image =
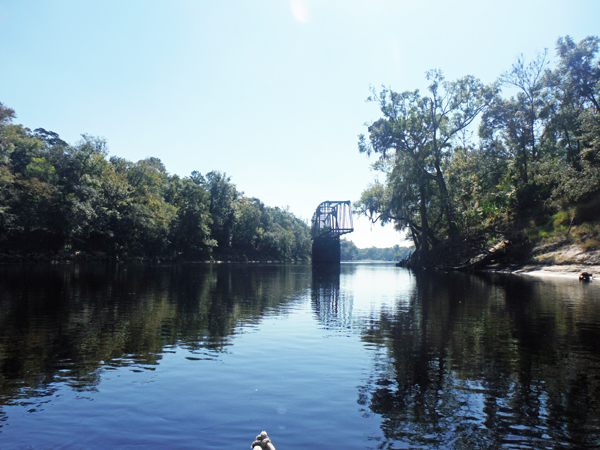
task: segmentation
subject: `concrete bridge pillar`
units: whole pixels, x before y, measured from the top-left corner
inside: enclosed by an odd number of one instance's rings
[[[312,262],[317,264],[320,263],[340,263],[341,255],[340,239],[338,235],[334,237],[318,237],[314,238],[312,246]]]

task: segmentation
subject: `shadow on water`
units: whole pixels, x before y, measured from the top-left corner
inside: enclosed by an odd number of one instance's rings
[[[180,348],[187,359],[216,361],[230,357],[235,335],[258,325],[267,317],[283,318],[306,299],[313,318],[299,326],[280,320],[270,321],[272,336],[262,329],[238,348],[268,344],[273,352],[281,345],[291,353],[278,355],[289,363],[306,360],[307,348],[319,350],[324,368],[314,371],[315,379],[305,379],[308,373],[302,364],[288,368],[289,375],[302,385],[313,386],[323,382],[323,369],[335,377],[337,368],[327,364],[328,359],[355,344],[361,351],[347,368],[365,363],[365,371],[357,375],[358,397],[349,398],[350,408],[368,418],[379,434],[367,438],[377,448],[493,449],[498,448],[600,448],[600,285],[540,280],[518,276],[412,273],[394,267],[345,264],[326,267],[283,265],[226,265],[182,264],[169,266],[119,265],[0,267],[0,434],[9,406],[20,405],[33,413],[61,386],[84,394],[97,389],[106,371],[125,367],[134,371],[152,371]],[[318,326],[318,336],[304,335],[314,317]],[[325,395],[314,408],[315,415],[329,404]],[[294,320],[306,321],[301,304]],[[288,396],[288,385],[271,377]],[[328,418],[319,416],[317,421],[326,427]],[[297,428],[312,421],[289,423]],[[276,334],[291,329],[290,336]],[[360,427],[347,433],[362,433]],[[320,339],[334,335],[340,339]]]
[[[53,394],[57,383],[65,384],[78,391],[96,390],[102,371],[127,366],[136,371],[154,370],[165,353],[174,353],[175,346],[192,352],[188,359],[217,359],[228,347],[237,327],[257,323],[263,315],[282,309],[310,286],[310,269],[302,266],[216,265],[195,264],[164,266],[139,265],[82,265],[62,266],[0,267],[0,432],[6,417],[1,406],[20,404],[33,413],[40,406],[39,399]],[[37,403],[27,404],[27,398],[38,397]]]
[[[359,401],[368,411],[382,417],[382,431],[391,449],[396,441],[425,448],[600,448],[600,306],[597,289],[586,292],[586,286],[563,282],[544,282],[530,278],[499,275],[480,277],[458,274],[416,274],[416,288],[408,300],[408,305],[392,313],[383,312],[376,325],[366,330],[363,337],[365,342],[382,346],[387,350],[378,353],[368,382],[359,389]]]
[[[340,264],[324,264],[322,265],[312,265],[312,279],[311,302],[313,311],[321,324],[327,328],[331,327],[333,322],[337,322],[339,318],[340,300]]]
[[[353,313],[353,292],[341,289],[341,276],[350,276],[356,272],[356,265],[352,264],[324,264],[324,265],[312,265],[312,279],[311,302],[312,308],[319,323],[327,330],[346,330],[351,329],[356,325],[357,321]]]

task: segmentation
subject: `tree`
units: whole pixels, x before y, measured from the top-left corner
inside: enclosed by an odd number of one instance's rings
[[[177,211],[176,206],[166,201],[165,196],[167,192],[169,177],[163,164],[158,158],[151,157],[134,163],[118,159],[110,160],[116,171],[124,174],[132,190],[131,197],[132,202],[124,218],[126,226],[125,227],[130,237],[125,247],[135,255],[142,256],[146,255],[153,256],[164,255],[170,247],[169,235],[172,224],[176,217]]]
[[[237,215],[237,219],[234,227],[232,239],[232,246],[245,254],[254,256],[262,241],[265,230],[261,226],[261,217],[264,213],[265,207],[259,199],[243,197],[236,202]]]
[[[7,237],[7,233],[11,223],[14,220],[15,216],[10,210],[9,202],[14,184],[14,176],[10,162],[10,155],[14,149],[10,139],[6,132],[6,128],[16,116],[14,110],[5,106],[0,101],[0,244]]]
[[[371,212],[379,214],[383,222],[393,220],[400,229],[408,228],[415,242],[417,258],[424,264],[429,263],[429,250],[447,238],[454,239],[458,237],[453,204],[449,194],[443,168],[452,154],[453,146],[463,135],[467,129],[491,102],[497,91],[496,86],[485,86],[473,76],[467,76],[452,82],[446,82],[440,70],[434,70],[427,73],[427,78],[430,83],[427,96],[422,96],[418,91],[398,93],[385,88],[378,94],[373,90],[369,101],[378,101],[383,117],[369,126],[369,142],[363,135],[359,136],[359,151],[366,154],[377,153],[380,159],[379,167],[387,174],[387,186],[382,190],[376,187],[360,200],[359,211],[371,209]],[[378,203],[384,206],[383,210],[371,208]],[[364,207],[366,200],[371,201],[371,206]]]
[[[231,247],[234,227],[236,222],[236,202],[242,195],[226,174],[216,171],[210,171],[204,178],[204,186],[209,195],[209,210],[212,221],[211,228],[211,235],[217,242],[217,247],[220,252],[225,252]]]
[[[0,229],[4,244],[10,247],[37,251],[49,247],[55,248],[63,243],[61,237],[57,236],[56,223],[57,214],[56,207],[57,196],[56,181],[56,171],[44,151],[44,143],[28,128],[10,123],[15,116],[14,111],[0,104],[0,187]]]
[[[552,198],[573,202],[590,199],[600,188],[600,62],[597,57],[600,39],[596,37],[587,37],[577,44],[568,36],[557,40],[557,52],[559,59],[556,69],[548,76],[549,82],[554,88],[555,114],[549,126],[556,144],[557,152],[556,158],[564,163],[552,166],[551,161],[544,166],[544,179],[552,188]]]
[[[208,256],[217,243],[210,235],[211,218],[209,212],[209,195],[203,187],[191,178],[180,179],[175,175],[170,181],[170,186],[175,191],[171,201],[177,208],[176,218],[171,228],[171,235],[170,239],[176,251],[186,259],[192,259]]]
[[[511,161],[511,168],[515,193],[513,197],[517,210],[527,209],[540,200],[540,190],[533,178],[539,171],[540,162],[545,154],[552,153],[553,142],[548,132],[548,125],[553,115],[553,104],[551,92],[547,80],[549,73],[546,49],[528,64],[522,54],[509,71],[500,76],[499,81],[500,85],[517,89],[517,94],[507,99],[502,99],[499,95],[483,115],[480,130],[480,136],[488,146],[503,146]]]
[[[359,250],[353,242],[349,240],[342,238],[340,241],[340,259],[343,261],[352,261],[358,259],[358,252]]]
[[[596,58],[600,41],[598,37],[588,37],[584,39],[577,45],[569,35],[564,38],[559,38],[557,42],[557,52],[560,59],[556,71],[560,78],[561,86],[565,96],[580,99],[582,108],[588,104],[593,107],[595,113],[600,115],[600,97],[599,92],[600,88],[599,84],[600,80],[600,67]]]
[[[77,251],[84,255],[90,251],[126,258],[158,257],[192,259],[207,258],[219,246],[219,256],[230,258],[244,257],[277,259],[308,258],[310,251],[310,238],[307,225],[288,210],[266,207],[259,199],[243,197],[225,173],[214,171],[203,176],[195,170],[189,178],[170,176],[159,158],[149,157],[134,163],[116,155],[107,160],[108,148],[104,138],[85,135],[74,145],[67,144],[57,133],[39,127],[33,131],[13,123],[15,112],[0,103],[0,246],[3,251],[11,250],[40,252]]]

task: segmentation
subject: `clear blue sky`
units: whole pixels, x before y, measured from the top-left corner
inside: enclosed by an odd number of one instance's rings
[[[0,101],[17,111],[17,122],[32,129],[42,127],[59,133],[64,140],[75,144],[82,132],[107,138],[110,153],[134,161],[150,156],[161,158],[169,173],[187,177],[193,170],[226,172],[241,191],[271,206],[289,207],[296,215],[309,220],[316,206],[323,200],[355,200],[376,175],[370,171],[370,160],[357,151],[357,135],[367,132],[364,124],[379,118],[376,104],[366,103],[370,86],[386,85],[399,92],[425,87],[424,72],[440,67],[450,80],[470,73],[488,84],[509,68],[522,52],[528,58],[548,47],[553,57],[556,38],[569,34],[577,41],[589,35],[600,35],[600,0],[489,1],[267,0],[242,1],[224,0],[142,0],[62,1],[0,0]],[[363,220],[355,233],[348,235],[359,247],[395,245],[402,236],[389,227],[371,226]]]

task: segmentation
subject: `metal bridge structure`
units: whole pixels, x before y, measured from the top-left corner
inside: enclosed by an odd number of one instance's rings
[[[350,201],[325,201],[318,206],[312,218],[312,226],[311,233],[313,242],[312,249],[312,259],[313,263],[340,263],[340,236],[354,231]]]

